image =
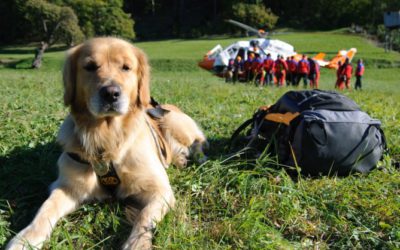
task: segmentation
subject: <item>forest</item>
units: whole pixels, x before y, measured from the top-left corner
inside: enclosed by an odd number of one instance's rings
[[[268,31],[278,28],[290,28],[300,30],[329,30],[353,26],[359,27],[362,32],[374,35],[382,36],[384,32],[383,23],[383,12],[400,10],[400,0],[339,0],[335,1],[325,0],[282,1],[264,0],[249,0],[245,1],[233,0],[206,0],[202,1],[174,0],[95,0],[2,0],[0,4],[0,44],[6,44],[43,41],[47,39],[50,43],[54,42],[73,43],[88,37],[107,35],[115,35],[129,39],[146,40],[173,38],[198,38],[203,36],[224,34],[243,35],[240,30],[225,22],[226,19],[234,19],[254,27]]]

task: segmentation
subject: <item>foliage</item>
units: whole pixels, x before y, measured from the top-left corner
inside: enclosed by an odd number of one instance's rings
[[[132,39],[136,37],[140,39],[146,39],[200,37],[205,35],[226,34],[235,29],[224,21],[228,19],[236,19],[257,28],[271,29],[276,26],[295,28],[304,30],[311,29],[320,30],[335,29],[343,27],[348,27],[354,24],[374,33],[378,25],[383,23],[383,12],[400,10],[400,0],[339,0],[335,1],[327,0],[304,0],[300,1],[282,0],[278,1],[256,0],[241,1],[235,0],[212,0],[208,1],[166,0],[149,1],[137,0],[47,0],[47,2],[61,6],[67,6],[73,9],[79,20],[79,26],[87,38],[96,35],[114,35]],[[22,0],[1,0],[0,5],[0,43],[18,41],[22,39],[26,41],[37,41],[37,33],[30,23],[23,18],[26,12],[21,11],[21,7],[26,2]]]
[[[392,47],[391,49],[398,51],[400,51],[400,30],[394,29],[391,30],[385,29],[384,25],[378,25],[374,31],[375,32],[377,37],[382,44],[385,44],[387,38],[389,42],[390,43],[386,45],[388,48],[388,50],[391,42]]]
[[[400,10],[400,2],[397,0],[351,0],[353,1],[341,0],[332,1],[330,0],[308,0],[298,1],[283,0],[279,1],[267,1],[271,10],[280,17],[278,25],[289,26],[302,29],[332,29],[342,27],[347,27],[354,23],[365,27],[370,26],[375,26],[378,24],[383,23],[383,15],[384,11],[392,10],[393,11]]]
[[[265,8],[265,6],[260,4],[253,4],[237,3],[232,6],[233,14],[234,19],[254,27],[260,27],[270,29],[274,28],[275,25],[278,20],[278,17],[272,13],[270,9]]]
[[[27,0],[21,6],[21,10],[26,13],[25,18],[32,24],[32,28],[42,40],[51,45],[57,42],[63,42],[67,44],[71,44],[83,40],[83,35],[78,25],[78,19],[72,9],[68,7],[61,7],[43,0]]]
[[[101,36],[117,36],[129,39],[135,39],[134,26],[134,22],[132,18],[122,10],[123,2],[122,0],[111,0],[113,1],[101,0],[96,1],[88,0],[64,0],[64,4],[73,8],[79,19],[79,24],[83,31],[86,37]]]
[[[355,57],[364,59],[366,67],[362,91],[345,91],[344,94],[355,100],[372,117],[381,119],[391,153],[382,160],[380,168],[365,176],[356,175],[343,178],[307,178],[293,179],[282,170],[273,157],[265,155],[257,161],[241,160],[227,150],[229,137],[236,127],[251,115],[258,106],[275,102],[288,88],[258,88],[251,85],[237,84],[227,84],[221,79],[199,69],[196,65],[206,51],[218,43],[225,47],[237,40],[228,38],[211,40],[170,40],[136,43],[148,54],[152,68],[152,94],[160,103],[175,103],[195,119],[204,130],[210,142],[209,160],[203,165],[190,165],[185,169],[175,169],[172,165],[167,171],[177,199],[177,206],[157,227],[154,241],[155,249],[400,249],[400,170],[393,167],[393,161],[400,161],[400,122],[399,109],[400,89],[398,83],[400,53],[388,53],[358,36],[350,36],[335,32],[292,32],[276,37],[294,45],[298,51],[313,55],[320,51],[327,53],[327,58],[334,56],[339,49],[353,45],[359,50]],[[0,65],[0,118],[0,195],[0,248],[19,230],[28,224],[47,195],[47,187],[56,177],[56,162],[61,150],[54,142],[59,127],[67,113],[62,102],[62,87],[60,70],[63,60],[64,51],[50,50],[44,58],[45,62],[41,71],[24,70],[25,61],[30,55],[32,47],[11,46],[0,48],[0,60],[15,60],[12,64]],[[86,205],[58,222],[50,239],[44,249],[118,249],[130,233],[130,225],[124,218],[124,206],[118,203],[108,204],[93,203]],[[332,90],[335,80],[335,72],[322,68],[320,88]]]

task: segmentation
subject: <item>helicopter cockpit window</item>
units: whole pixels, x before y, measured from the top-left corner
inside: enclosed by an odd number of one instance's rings
[[[237,49],[235,48],[229,48],[231,49],[227,49],[229,50],[227,51],[231,58],[235,57]]]
[[[240,48],[238,52],[237,56],[239,56],[243,59],[246,60],[247,59],[245,55],[246,53],[245,54],[245,49],[244,48]]]

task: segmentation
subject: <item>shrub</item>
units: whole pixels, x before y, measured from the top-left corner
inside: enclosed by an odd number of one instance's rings
[[[234,19],[244,23],[250,26],[263,28],[270,29],[274,28],[276,23],[279,17],[272,13],[270,9],[265,8],[265,6],[260,4],[252,4],[238,3],[233,5],[232,10]]]

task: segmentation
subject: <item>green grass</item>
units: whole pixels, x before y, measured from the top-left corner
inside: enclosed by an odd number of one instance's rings
[[[260,89],[250,85],[239,84],[231,85],[198,68],[196,64],[206,52],[218,43],[225,46],[238,39],[202,40],[174,40],[137,43],[149,56],[152,67],[152,94],[158,101],[177,104],[200,124],[211,142],[210,160],[202,165],[192,165],[182,171],[171,167],[168,172],[178,202],[175,210],[169,213],[156,229],[154,243],[155,249],[325,249],[400,249],[400,171],[392,166],[391,162],[400,160],[399,82],[400,68],[395,66],[400,60],[399,53],[387,53],[360,37],[328,32],[315,33],[290,33],[276,37],[293,44],[298,52],[313,54],[327,52],[327,57],[335,55],[339,49],[353,47],[359,49],[356,58],[363,58],[367,65],[363,92],[349,91],[343,92],[353,99],[373,117],[382,121],[391,154],[380,164],[383,168],[365,176],[352,176],[344,178],[324,177],[313,179],[302,178],[294,182],[284,171],[274,167],[277,163],[267,155],[255,162],[249,162],[228,156],[227,143],[231,133],[261,105],[274,103],[288,88],[268,88]],[[47,195],[47,187],[56,177],[56,163],[60,150],[54,141],[59,126],[68,112],[62,104],[61,68],[64,52],[58,50],[46,53],[43,68],[39,70],[28,69],[32,55],[30,47],[0,47],[0,60],[7,60],[12,62],[0,65],[0,239],[0,249],[14,233],[28,224]],[[124,216],[124,205],[116,204],[88,204],[60,221],[45,249],[118,249],[129,234],[130,227]],[[321,89],[333,89],[335,72],[323,69],[321,83]]]

